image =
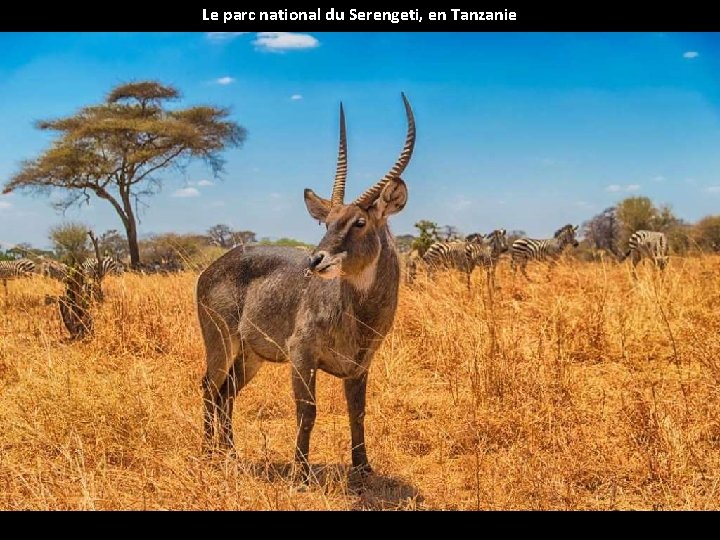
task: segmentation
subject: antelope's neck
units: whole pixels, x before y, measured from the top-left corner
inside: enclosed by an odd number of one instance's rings
[[[399,262],[394,240],[387,226],[386,226],[380,236],[380,249],[376,258],[357,276],[345,278],[345,286],[352,290],[352,297],[358,297],[361,301],[365,299],[383,297],[388,293],[396,294],[399,286]]]

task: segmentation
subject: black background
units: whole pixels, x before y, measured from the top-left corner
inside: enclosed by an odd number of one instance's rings
[[[246,2],[236,2],[216,4],[198,4],[196,8],[155,2],[89,4],[89,8],[60,3],[43,6],[28,2],[10,6],[6,4],[0,16],[0,31],[259,31],[559,31],[715,31],[720,29],[720,18],[711,16],[697,4],[674,5],[663,8],[656,4],[652,7],[646,7],[599,3],[572,3],[566,8],[535,1],[532,5],[519,5],[496,3],[491,4],[477,3],[475,8],[462,8],[467,11],[516,11],[517,21],[454,22],[430,22],[427,15],[429,10],[412,7],[401,9],[384,8],[385,12],[419,9],[424,22],[349,22],[348,15],[352,5],[346,9],[346,18],[345,22],[285,22],[251,21],[241,22],[203,21],[202,10],[221,12],[228,11],[274,11],[291,8],[275,7],[271,4],[250,4]],[[447,8],[439,7],[434,11],[446,11],[449,19],[453,19],[450,9],[460,7],[451,5]],[[291,11],[316,11],[317,5],[291,9]],[[367,11],[384,11],[378,9],[362,8]]]

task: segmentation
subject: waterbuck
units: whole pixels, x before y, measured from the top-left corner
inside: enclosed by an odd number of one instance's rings
[[[402,210],[408,199],[406,184],[400,177],[410,161],[416,137],[414,116],[408,100],[403,96],[408,126],[405,145],[396,163],[386,175],[351,204],[344,203],[347,168],[347,149],[344,110],[340,109],[340,141],[335,180],[331,199],[322,198],[309,189],[303,193],[309,215],[326,225],[326,232],[316,249],[310,255],[294,248],[258,247],[231,250],[207,268],[199,277],[197,287],[198,315],[206,352],[207,371],[203,380],[205,448],[214,444],[216,416],[219,424],[219,443],[225,450],[233,447],[232,414],[235,396],[254,376],[265,362],[290,362],[298,426],[295,460],[304,483],[309,480],[309,443],[316,416],[315,386],[318,369],[343,379],[351,429],[353,469],[364,475],[371,472],[364,441],[365,401],[369,367],[374,354],[391,328],[397,305],[400,274],[399,259],[387,221],[388,217]]]

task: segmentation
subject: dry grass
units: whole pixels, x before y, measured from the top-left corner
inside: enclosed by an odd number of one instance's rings
[[[349,435],[341,382],[326,375],[319,382],[319,416],[313,436],[311,459],[316,465],[320,484],[307,492],[296,492],[282,469],[291,456],[295,430],[288,366],[267,366],[239,398],[234,416],[239,459],[203,459],[200,454],[202,349],[193,306],[195,275],[112,278],[106,289],[108,301],[96,315],[96,338],[82,343],[66,343],[55,307],[43,305],[43,297],[57,286],[41,280],[10,283],[10,306],[0,317],[0,509],[346,509],[369,508],[432,509],[716,509],[720,496],[720,257],[675,260],[663,280],[646,266],[635,283],[624,266],[568,263],[556,269],[554,282],[546,282],[543,268],[531,268],[535,283],[513,282],[504,264],[499,274],[501,289],[491,301],[478,272],[469,297],[460,278],[443,275],[438,289],[420,281],[413,289],[403,288],[396,324],[372,366],[367,425],[369,454],[377,473],[364,488],[348,484]]]

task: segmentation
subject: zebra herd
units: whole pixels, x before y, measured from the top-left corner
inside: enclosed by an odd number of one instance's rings
[[[506,229],[497,229],[486,235],[475,233],[467,236],[464,241],[435,242],[421,257],[416,249],[406,255],[406,276],[408,283],[414,282],[419,265],[425,266],[431,276],[439,269],[457,269],[465,275],[469,288],[471,275],[476,267],[485,268],[490,284],[494,283],[496,268],[503,254],[510,252],[510,266],[514,273],[518,267],[526,279],[530,280],[526,268],[529,261],[547,261],[553,268],[567,246],[578,247],[576,235],[578,227],[568,224],[560,229],[549,239],[518,238],[509,247]],[[662,232],[639,230],[630,236],[627,250],[618,257],[621,262],[630,258],[634,270],[643,259],[651,259],[661,270],[667,266],[669,249],[666,235]],[[62,282],[67,279],[69,267],[58,261],[41,257],[38,263],[26,258],[9,261],[0,261],[0,277],[7,295],[7,281],[37,274]],[[100,282],[110,273],[121,273],[124,269],[123,264],[111,257],[104,257],[99,261],[95,258],[88,258],[80,266],[80,271]]]
[[[2,280],[7,296],[7,280],[29,277],[36,274],[63,282],[65,282],[69,274],[70,267],[58,261],[41,257],[38,263],[26,258],[10,261],[0,261],[0,280]],[[99,284],[110,273],[119,273],[123,271],[123,264],[111,257],[105,257],[99,260],[95,258],[87,258],[79,267],[79,271],[85,275],[91,277]]]
[[[419,265],[425,265],[430,276],[438,269],[456,269],[464,273],[469,289],[471,275],[476,267],[486,268],[489,284],[494,285],[495,270],[503,254],[510,251],[510,265],[514,274],[519,268],[525,278],[530,281],[526,268],[529,261],[548,261],[550,271],[554,267],[567,246],[578,247],[579,243],[576,236],[579,227],[568,224],[556,231],[553,237],[548,239],[518,238],[509,248],[506,229],[496,229],[486,236],[477,233],[469,235],[464,241],[435,242],[421,257],[417,249],[406,255],[406,278],[408,283],[413,283],[416,276]],[[668,259],[668,243],[666,235],[661,232],[638,230],[630,236],[627,251],[618,256],[620,263],[630,257],[633,264],[633,275],[638,264],[644,259],[652,260],[661,270],[666,267]]]
[[[463,272],[466,276],[468,288],[470,287],[470,277],[475,267],[482,267],[486,269],[490,280],[494,280],[495,268],[502,254],[508,250],[506,229],[498,229],[485,236],[478,234],[469,235],[465,241],[439,242],[432,245],[423,256],[422,260],[431,274],[434,270],[442,268],[455,268]],[[411,259],[412,269],[409,273],[409,279],[411,282],[417,272],[417,256]]]

